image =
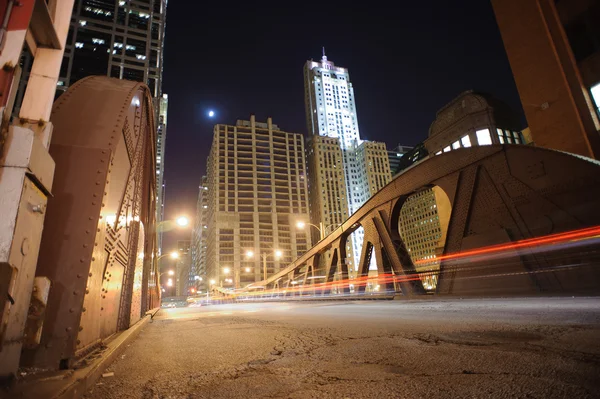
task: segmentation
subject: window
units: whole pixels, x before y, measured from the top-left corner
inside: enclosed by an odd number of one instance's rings
[[[466,135],[461,138],[461,140],[462,146],[466,148],[471,147],[471,143],[470,138],[468,135]]]
[[[489,129],[484,129],[476,131],[477,140],[479,145],[491,145],[492,141]]]
[[[452,144],[452,149],[457,149],[461,147],[460,143],[458,140],[456,141]]]
[[[600,83],[598,83],[590,89],[595,105],[596,110],[600,116]]]
[[[444,148],[443,151],[443,152],[447,152],[451,151],[451,147],[449,146],[448,146]]]

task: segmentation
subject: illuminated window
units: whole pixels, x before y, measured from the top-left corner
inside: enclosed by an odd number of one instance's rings
[[[591,93],[595,103],[596,109],[596,110],[600,116],[600,83],[597,84],[591,88]]]
[[[460,143],[458,140],[456,141],[452,144],[452,149],[457,149],[461,147]]]
[[[477,140],[479,145],[491,145],[492,141],[489,129],[484,129],[476,131]]]
[[[462,146],[466,148],[471,147],[471,143],[470,138],[467,134],[465,137],[464,135],[461,139]]]
[[[448,146],[444,148],[443,151],[443,152],[447,152],[451,151],[451,147],[449,146]]]

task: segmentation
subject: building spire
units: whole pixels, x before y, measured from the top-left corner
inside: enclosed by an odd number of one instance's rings
[[[322,57],[322,61],[327,61],[327,57],[326,55],[324,45],[322,48],[322,53],[323,53]]]

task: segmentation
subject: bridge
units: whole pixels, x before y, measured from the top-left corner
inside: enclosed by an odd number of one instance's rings
[[[397,177],[375,195],[333,232],[285,269],[241,292],[245,296],[260,286],[276,298],[307,294],[330,295],[332,287],[339,287],[339,294],[349,296],[351,287],[356,287],[356,295],[364,294],[372,255],[376,258],[378,280],[384,292],[398,292],[407,297],[425,294],[420,276],[399,230],[402,206],[410,196],[423,190],[435,188],[442,192],[448,205],[438,208],[447,224],[443,227],[442,241],[443,253],[439,258],[438,284],[434,294],[457,295],[516,295],[598,293],[600,275],[596,250],[600,221],[600,165],[597,161],[562,152],[522,145],[494,145],[460,149],[432,157]],[[364,243],[361,253],[357,279],[350,281],[345,260],[349,236],[361,226],[364,230]],[[326,265],[322,260],[325,254],[330,254]]]

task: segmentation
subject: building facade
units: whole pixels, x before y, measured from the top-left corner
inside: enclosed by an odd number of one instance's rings
[[[307,61],[304,66],[305,102],[306,119],[309,136],[320,136],[337,140],[341,154],[343,177],[346,190],[345,195],[330,196],[322,198],[323,188],[316,185],[310,187],[309,194],[311,207],[319,206],[318,210],[311,209],[311,224],[326,226],[332,219],[331,212],[339,212],[334,216],[344,215],[344,206],[340,203],[346,200],[348,216],[352,215],[372,194],[382,187],[378,185],[379,179],[375,178],[373,165],[369,165],[368,157],[373,157],[373,149],[383,147],[384,157],[375,162],[387,165],[387,172],[389,182],[389,162],[384,143],[372,143],[363,145],[364,141],[360,138],[354,93],[347,69],[337,66],[323,53],[321,61]],[[325,165],[320,159],[338,159],[340,152],[331,146],[313,141],[312,154],[321,158],[310,163],[308,172],[316,181],[330,172]],[[352,235],[352,252],[355,256],[348,259],[349,269],[354,269],[362,247],[362,228]],[[317,155],[315,145],[323,147]]]
[[[164,159],[166,142],[167,128],[168,94],[163,93],[161,97],[159,98],[157,134],[156,151],[156,171],[157,215],[157,221],[159,222],[164,219],[164,206],[165,190],[164,169]],[[162,232],[159,232],[157,239],[158,239],[159,256],[162,251]]]
[[[414,147],[399,145],[392,150],[388,150],[388,159],[390,166],[390,171],[392,177],[399,172],[401,161],[402,163],[402,157],[406,154],[410,152]]]
[[[429,137],[423,142],[429,154],[438,154],[460,148],[465,148],[478,145],[505,144],[524,144],[524,139],[521,133],[522,129],[518,115],[505,103],[487,93],[479,93],[471,90],[462,93],[436,113],[436,118],[429,129]]]
[[[535,145],[583,155],[597,159],[600,155],[600,22],[600,3],[596,0],[492,0],[493,8],[523,106],[532,137]]]
[[[210,283],[230,288],[246,286],[270,276],[285,267],[308,249],[311,244],[310,235],[304,230],[296,229],[296,222],[309,219],[304,140],[301,134],[284,132],[268,118],[267,123],[258,123],[252,115],[249,121],[238,120],[236,125],[216,125],[207,168],[207,185],[208,189],[206,251],[206,273]]]
[[[195,282],[195,287],[199,292],[208,289],[208,285],[206,269],[206,249],[207,227],[208,195],[208,191],[207,176],[202,176],[197,203],[195,219],[192,234],[191,259],[193,273],[191,277]],[[196,280],[194,276],[198,276],[202,280]]]
[[[189,277],[191,268],[191,240],[178,240],[177,245],[179,257],[176,261],[176,268],[175,272],[176,280],[176,295],[189,295],[190,279]]]

